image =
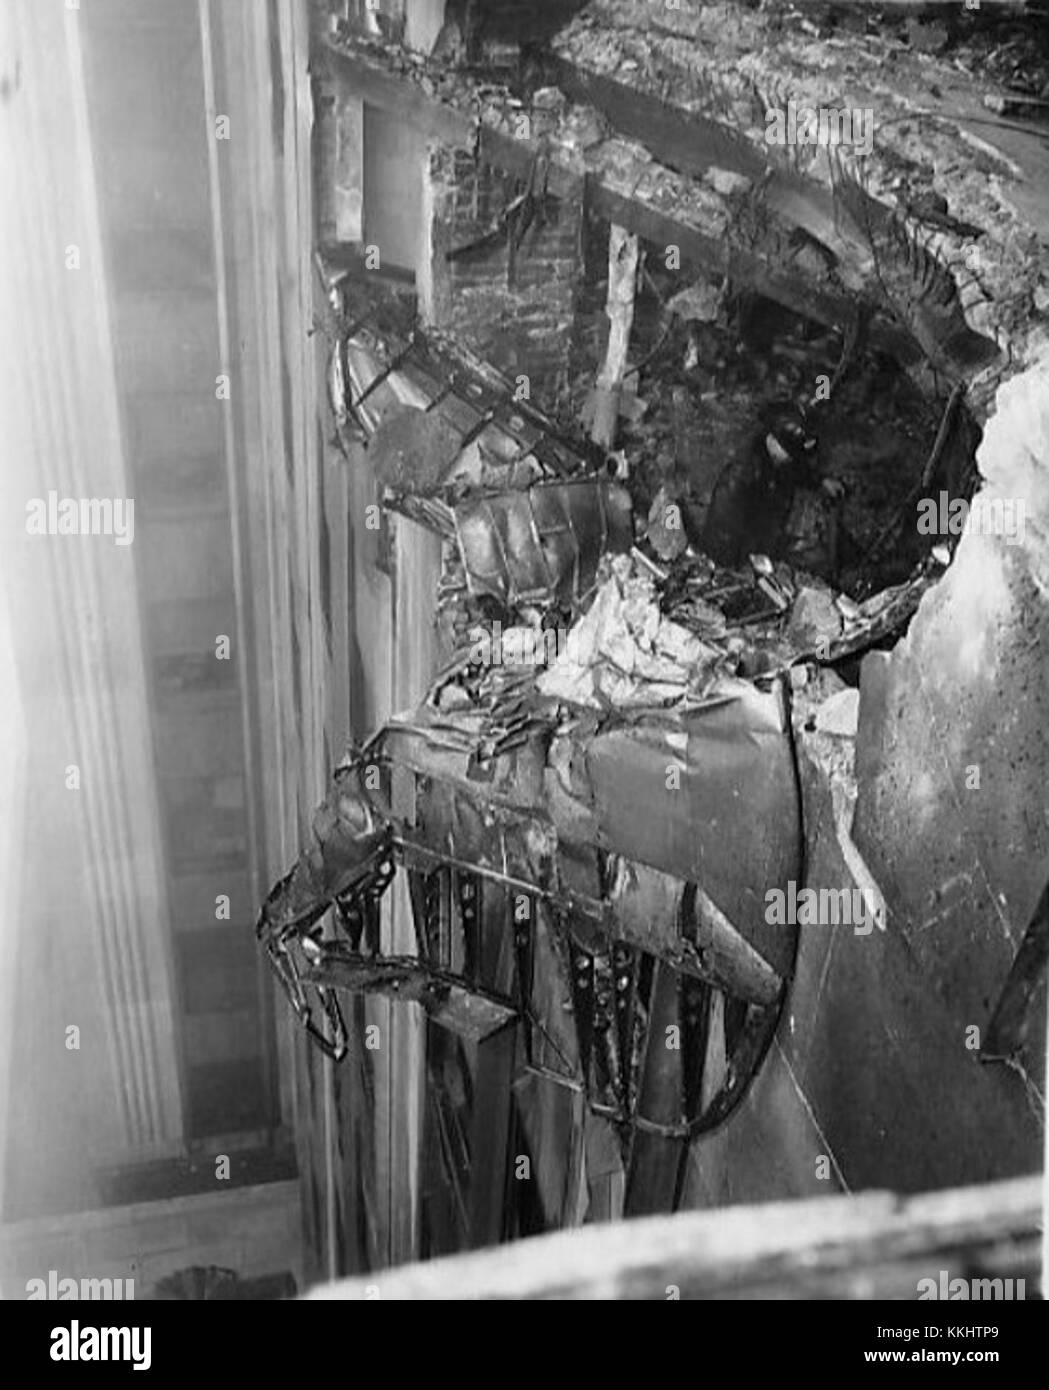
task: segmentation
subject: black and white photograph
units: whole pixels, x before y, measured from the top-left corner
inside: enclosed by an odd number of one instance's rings
[[[205,1315],[159,1309],[171,1302],[371,1303],[338,1315],[374,1341],[386,1301],[774,1301],[793,1341],[834,1301],[863,1321],[820,1322],[824,1364],[992,1362],[1022,1371],[1047,1283],[1045,1118],[1049,939],[1049,0],[0,0],[0,923],[0,1291],[4,1304],[54,1304],[23,1332],[35,1364],[111,1361],[161,1373],[189,1354]],[[295,1330],[297,1376],[331,1309],[246,1320],[259,1370]],[[739,1311],[721,1329],[728,1346],[777,1357]]]

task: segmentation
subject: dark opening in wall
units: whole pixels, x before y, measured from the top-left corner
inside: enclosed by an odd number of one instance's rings
[[[844,333],[825,327],[722,277],[692,278],[666,266],[666,248],[643,242],[618,441],[626,460],[636,512],[647,511],[660,495],[679,506],[688,542],[721,565],[740,565],[755,553],[818,577],[858,601],[905,580],[938,544],[952,549],[957,537],[938,525],[956,499],[970,499],[978,479],[974,459],[980,430],[945,383],[940,397],[928,399],[901,365],[865,343],[862,319]],[[589,218],[574,350],[575,407],[580,410],[603,357],[607,335],[607,223]],[[918,525],[923,498],[936,502],[936,529]]]

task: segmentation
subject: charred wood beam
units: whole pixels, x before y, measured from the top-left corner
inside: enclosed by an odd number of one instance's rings
[[[834,251],[861,280],[869,273],[862,264],[868,255],[866,248],[844,236],[831,191],[813,179],[771,166],[766,151],[724,121],[692,111],[685,111],[631,85],[585,69],[555,54],[550,61],[559,87],[575,102],[596,108],[618,134],[641,144],[655,159],[681,175],[700,178],[717,168],[761,184],[761,197],[767,208],[786,223],[803,229]],[[882,231],[889,210],[874,198],[865,198],[865,211],[876,231]]]
[[[619,134],[643,144],[656,159],[682,174],[700,176],[713,166],[735,172],[750,178],[760,177],[768,163],[746,138],[719,121],[669,105],[654,96],[585,68],[555,53],[549,59],[551,75],[561,89],[573,102],[594,107],[607,118]]]

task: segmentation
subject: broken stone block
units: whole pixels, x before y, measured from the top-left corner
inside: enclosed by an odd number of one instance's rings
[[[846,688],[829,697],[818,709],[815,716],[815,727],[817,732],[846,737],[854,737],[857,729],[859,702],[859,690],[854,688]]]
[[[811,588],[801,588],[795,600],[788,628],[791,637],[803,648],[816,648],[822,643],[830,644],[842,634],[842,618],[832,594],[826,590]]]

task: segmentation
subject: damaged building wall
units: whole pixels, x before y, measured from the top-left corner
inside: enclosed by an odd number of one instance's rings
[[[522,388],[522,399],[540,401],[550,410],[566,395],[581,243],[582,203],[550,197],[544,186],[542,168],[539,164],[521,181],[477,160],[471,151],[438,146],[430,160],[435,190],[435,215],[443,224],[444,253],[450,257],[447,289],[449,309],[447,324],[463,341]],[[505,210],[521,197],[520,211],[507,220]]]
[[[1015,159],[996,144],[1012,134],[997,126],[977,133],[979,84],[946,60],[903,51],[875,31],[865,51],[807,27],[785,35],[771,7],[705,6],[668,14],[666,44],[647,42],[648,5],[594,4],[555,41],[561,98],[547,70],[523,95],[466,67],[339,39],[333,70],[357,99],[398,111],[425,132],[445,321],[512,379],[523,369],[540,404],[553,407],[562,393],[564,345],[587,269],[577,250],[584,189],[589,214],[642,236],[651,266],[670,243],[681,246],[680,282],[656,293],[690,293],[705,312],[689,314],[688,368],[667,394],[684,422],[663,430],[678,463],[720,464],[751,433],[763,440],[762,395],[796,396],[825,366],[837,396],[823,419],[829,455],[853,448],[852,487],[877,473],[884,513],[853,529],[863,559],[884,531],[903,580],[914,564],[910,486],[967,464],[998,379],[1038,350],[1044,330],[1038,295],[1044,263],[1036,213],[1043,154],[1023,132]],[[779,1033],[747,1098],[730,1122],[695,1145],[682,1200],[692,1206],[875,1184],[913,1189],[1028,1170],[1038,1162],[1039,1100],[1018,1066],[982,1059],[969,1028],[985,1034],[1038,898],[1043,827],[1030,828],[1038,787],[1016,791],[1017,822],[1002,836],[1010,762],[1025,735],[1009,712],[1013,677],[1035,680],[1039,639],[1007,649],[998,693],[958,665],[977,640],[963,593],[978,590],[976,631],[990,631],[989,599],[998,591],[1045,600],[1016,548],[999,538],[965,536],[950,570],[950,545],[928,570],[904,612],[830,653],[853,682],[849,653],[889,639],[931,585],[910,637],[891,658],[880,652],[866,661],[858,737],[809,723],[824,694],[853,697],[836,674],[816,672],[810,651],[847,635],[857,604],[835,604],[824,587],[799,593],[834,624],[806,635],[806,652],[767,646],[747,677],[795,661],[795,739],[806,826],[805,887],[834,892],[855,886],[885,902],[887,930],[805,926]],[[873,183],[839,194],[831,164],[767,148],[754,97],[813,100],[830,92],[843,104],[883,103],[887,136],[872,164]],[[634,332],[630,409],[640,416],[662,388],[667,361],[648,353],[662,330],[648,306],[647,338]],[[512,285],[509,219],[549,155],[547,212],[557,198],[557,224],[534,217]],[[727,345],[739,322],[719,302],[729,287],[800,311],[773,331],[760,321]],[[984,778],[984,811],[973,813],[957,787],[993,726],[1001,780]],[[943,263],[959,254],[985,283],[964,311],[948,292]],[[935,259],[886,218],[891,207],[913,227],[918,206],[936,229]],[[514,137],[514,119],[533,99],[549,124],[541,140]],[[907,111],[931,83],[947,92],[935,118],[907,124]],[[726,387],[725,347],[770,378]],[[962,400],[967,429],[947,467],[939,441]],[[624,452],[632,489],[648,464],[643,428]],[[968,817],[999,848],[972,870]],[[980,554],[1006,559],[1012,579],[986,585]],[[721,78],[746,53],[746,90]],[[556,258],[556,292],[546,297],[539,267]],[[762,336],[796,367],[767,366]],[[821,338],[798,327],[805,316],[831,327]],[[752,537],[740,534],[734,562],[747,564]],[[902,95],[878,74],[882,61],[893,65]],[[781,569],[766,560],[764,574],[775,591]],[[986,478],[995,462],[986,445],[978,460]],[[930,285],[951,299],[940,318]],[[859,577],[884,590],[887,571]],[[900,257],[887,273],[880,259],[893,247]],[[600,360],[592,340],[583,376]],[[713,296],[719,334],[705,320]],[[937,728],[959,740],[944,752]],[[858,600],[871,588],[841,583]],[[838,375],[857,367],[845,390]]]
[[[977,458],[985,482],[973,502],[974,529],[962,537],[951,569],[920,606],[909,631],[890,658],[875,654],[864,665],[857,753],[856,842],[886,890],[905,948],[933,987],[951,1025],[936,1051],[945,1067],[962,1059],[962,1034],[970,1065],[976,1041],[999,1096],[1013,1111],[1014,1146],[1003,1144],[998,1162],[1030,1168],[1038,1164],[1038,1130],[1044,1116],[1044,954],[1039,999],[1031,1009],[1029,1037],[1015,1039],[1009,1062],[988,1061],[988,1035],[1000,997],[1049,877],[1049,832],[1045,796],[1049,746],[1046,675],[1049,612],[1046,601],[1049,566],[1049,364],[1044,360],[1002,387]],[[981,532],[979,520],[1020,502],[1025,522],[1013,536]],[[971,1123],[985,1133],[989,1117],[974,1107]]]
[[[370,246],[379,251],[378,269],[413,270],[421,265],[420,238],[432,236],[430,277],[442,324],[517,385],[519,399],[537,401],[556,413],[566,398],[577,303],[584,214],[581,180],[574,184],[572,197],[548,184],[548,165],[538,152],[512,172],[481,159],[473,141],[435,140],[424,124],[406,122],[389,104],[364,100],[359,85],[335,68],[318,79],[319,230],[323,244]],[[525,144],[542,136],[542,113],[522,114]]]
[[[705,1205],[840,1188],[884,1186],[903,1191],[1010,1176],[1038,1169],[1044,1137],[1045,954],[1022,1031],[1009,1040],[1010,1057],[990,1056],[989,1033],[1023,940],[1049,880],[1049,832],[1044,772],[1049,760],[1046,671],[1049,490],[1049,363],[1041,362],[1002,387],[977,458],[985,480],[972,510],[1023,497],[1027,522],[1023,536],[965,533],[949,572],[922,600],[908,633],[892,653],[872,652],[864,661],[856,738],[795,726],[806,827],[806,887],[836,891],[858,883],[845,859],[834,797],[855,792],[854,844],[886,898],[886,929],[859,933],[842,926],[811,926],[800,931],[796,971],[778,1035],[765,1067],[732,1123],[694,1149],[685,1204]]]

